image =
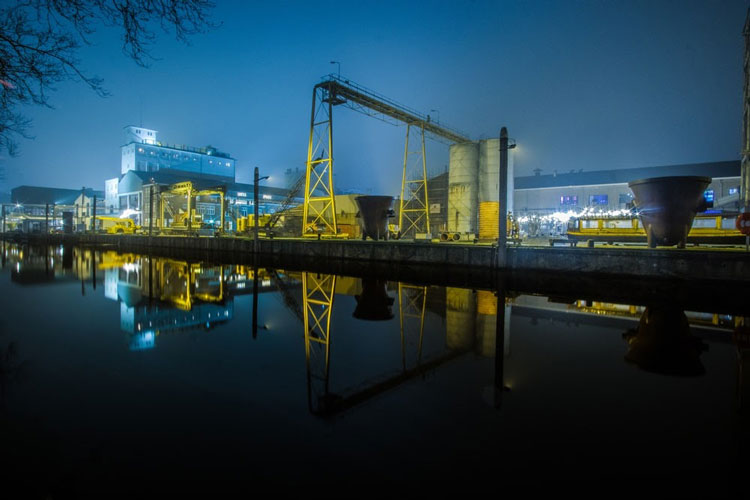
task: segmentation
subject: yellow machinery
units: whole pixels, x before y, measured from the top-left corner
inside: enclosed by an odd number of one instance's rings
[[[99,222],[98,229],[103,230],[108,234],[134,234],[141,229],[141,226],[136,225],[132,219],[126,218],[121,218],[105,216],[96,216],[96,220]]]
[[[426,171],[425,134],[448,143],[470,141],[466,135],[432,120],[429,116],[417,112],[340,76],[329,75],[325,80],[314,86],[306,168],[302,231],[302,236],[314,236],[339,235],[333,183],[334,148],[333,133],[333,107],[342,106],[391,123],[407,124],[401,194],[399,225],[403,237],[411,232],[430,234]],[[419,140],[409,140],[413,126]]]
[[[255,226],[254,221],[254,214],[249,214],[249,215],[237,218],[237,232],[241,234],[244,233],[248,233],[252,234]],[[265,235],[267,226],[270,222],[272,217],[269,213],[265,215],[259,215],[258,220],[259,235]]]
[[[191,181],[187,181],[174,184],[160,194],[160,230],[165,233],[181,231],[188,232],[200,229],[203,225],[203,215],[196,213],[197,196],[219,196],[220,200],[219,204],[220,220],[219,231],[223,231],[225,214],[224,206],[225,188],[220,187],[205,189],[196,189]],[[186,203],[186,208],[183,208],[183,199]]]
[[[571,246],[576,246],[580,242],[587,242],[591,246],[595,242],[603,242],[611,244],[615,242],[622,242],[645,243],[647,238],[645,231],[637,217],[623,217],[587,216],[574,219],[568,223],[567,240]],[[724,217],[720,215],[704,215],[696,216],[687,238],[687,242],[694,245],[703,244],[744,244],[744,236],[734,227],[734,217]],[[550,240],[550,244],[560,240]]]
[[[224,270],[223,266],[206,267],[201,264],[164,259],[157,263],[158,286],[161,291],[158,299],[174,304],[178,309],[187,311],[191,310],[194,298],[205,302],[221,302],[224,298]]]

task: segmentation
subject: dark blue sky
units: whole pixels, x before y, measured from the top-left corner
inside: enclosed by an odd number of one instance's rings
[[[219,0],[213,18],[223,24],[185,46],[163,35],[153,49],[160,59],[144,70],[121,54],[118,32],[103,28],[81,55],[87,70],[104,78],[112,97],[101,99],[82,84],[65,83],[52,96],[53,110],[29,107],[25,111],[34,121],[35,141],[21,141],[21,156],[5,160],[6,179],[3,190],[22,184],[78,188],[83,184],[103,189],[104,179],[118,176],[124,125],[137,124],[156,129],[164,142],[202,146],[210,144],[236,157],[238,180],[248,182],[255,164],[279,186],[284,169],[305,166],[312,86],[324,75],[337,70],[328,61],[341,60],[341,74],[410,107],[426,112],[438,108],[441,121],[470,134],[473,139],[495,137],[503,125],[517,141],[516,175],[528,175],[537,167],[544,171],[593,170],[736,159],[740,151],[743,41],[742,32],[748,1],[663,1],[393,2],[269,2],[254,6],[248,2]],[[399,193],[405,128],[392,126],[343,108],[334,112],[336,188],[370,190],[374,195]],[[439,172],[448,162],[446,146],[428,142],[428,169]]]

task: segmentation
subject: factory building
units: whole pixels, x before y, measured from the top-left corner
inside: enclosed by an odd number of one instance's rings
[[[121,148],[121,176],[130,171],[146,172],[175,171],[195,175],[199,175],[221,181],[235,181],[235,159],[211,146],[197,148],[184,145],[162,143],[156,139],[157,131],[135,126],[125,126],[125,143]]]
[[[149,223],[148,216],[152,186],[154,191],[154,214],[158,217],[159,211],[159,193],[176,183],[189,181],[198,189],[219,188],[225,190],[227,212],[228,230],[233,230],[234,219],[254,213],[253,186],[249,184],[230,182],[221,182],[202,176],[193,176],[172,172],[148,172],[130,171],[117,180],[117,200],[107,200],[108,206],[111,202],[119,216],[133,218],[136,224],[145,225]],[[289,195],[289,190],[261,185],[259,189],[259,201],[258,206],[260,215],[273,214]],[[215,197],[207,197],[197,200],[195,208],[196,212],[202,215],[206,222],[218,221],[220,214],[219,200]],[[296,202],[301,203],[300,197]]]
[[[23,185],[12,189],[10,198],[11,204],[3,204],[3,230],[16,230],[28,233],[61,230],[66,219],[71,231],[74,225],[77,230],[82,230],[87,217],[92,215],[94,202],[98,214],[104,214],[104,193],[90,188],[76,189],[66,189]]]
[[[564,173],[554,172],[548,175],[534,175],[515,178],[514,198],[515,214],[520,216],[550,214],[557,212],[580,212],[587,208],[604,211],[625,210],[631,206],[633,199],[628,183],[635,180],[647,178],[673,176],[702,176],[711,177],[712,181],[705,193],[706,199],[714,202],[714,207],[735,212],[739,207],[740,161],[721,161],[712,162],[614,170],[606,170],[585,172],[581,170]]]

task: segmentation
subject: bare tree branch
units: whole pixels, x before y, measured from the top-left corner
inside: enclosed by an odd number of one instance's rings
[[[209,0],[17,0],[13,6],[0,7],[0,154],[5,150],[13,157],[17,154],[17,137],[30,138],[29,132],[31,121],[15,110],[20,106],[32,104],[50,107],[49,94],[58,83],[65,81],[81,82],[103,97],[109,95],[100,77],[86,73],[77,55],[79,48],[90,43],[90,36],[101,26],[115,27],[122,30],[122,51],[139,65],[146,67],[155,59],[151,51],[159,31],[169,34],[186,44],[190,37],[215,27],[208,15],[214,4]]]

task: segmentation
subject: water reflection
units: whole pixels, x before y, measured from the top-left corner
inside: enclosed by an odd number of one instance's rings
[[[650,372],[675,375],[702,375],[707,370],[700,359],[708,344],[692,334],[689,326],[723,332],[745,332],[743,318],[725,314],[684,311],[677,306],[617,304],[565,297],[518,296],[506,290],[494,291],[410,284],[240,265],[219,265],[109,251],[98,252],[70,247],[28,247],[2,244],[2,264],[10,270],[11,280],[18,285],[38,285],[81,281],[82,293],[102,282],[104,297],[119,303],[120,329],[128,335],[127,345],[132,352],[157,348],[160,335],[191,331],[206,331],[235,320],[235,297],[252,294],[252,334],[255,339],[259,330],[266,330],[267,316],[258,324],[260,294],[275,293],[301,328],[301,343],[304,347],[309,411],[317,415],[332,415],[367,400],[468,353],[495,359],[494,380],[490,381],[492,406],[500,407],[504,392],[510,391],[505,375],[505,359],[511,352],[510,319],[516,314],[572,324],[605,324],[612,321],[639,321],[625,336],[629,348],[624,360]],[[400,352],[399,368],[386,367],[366,382],[339,380],[334,391],[331,384],[331,368],[334,356],[336,296],[352,296],[356,306],[346,313],[357,320],[386,323],[395,317],[393,306],[398,307],[398,342],[387,348]],[[738,347],[738,398],[742,391],[747,355],[746,341],[734,340]],[[424,328],[430,316],[441,321],[443,328]],[[367,330],[378,336],[376,323]],[[735,340],[747,337],[736,333]]]
[[[693,312],[651,303],[615,304],[569,294],[555,297],[514,293],[511,289],[477,290],[307,272],[63,248],[4,247],[3,292],[19,296],[11,314],[1,316],[16,330],[0,338],[0,355],[10,360],[0,371],[11,373],[28,358],[34,368],[30,382],[8,393],[8,411],[18,421],[39,420],[60,438],[59,459],[85,478],[88,465],[75,457],[90,453],[102,455],[102,473],[120,469],[129,479],[144,466],[142,456],[155,457],[149,464],[170,464],[182,472],[205,466],[208,478],[217,468],[243,477],[249,469],[273,479],[302,481],[294,465],[324,460],[333,471],[329,484],[346,477],[365,485],[367,474],[385,462],[398,469],[429,462],[417,478],[454,477],[463,485],[479,477],[494,478],[498,469],[521,475],[533,468],[565,478],[583,471],[617,478],[625,467],[641,460],[678,471],[701,462],[693,448],[708,450],[707,456],[736,458],[731,447],[739,420],[731,403],[747,404],[750,338],[745,318],[708,311]],[[122,433],[143,421],[166,422],[170,425],[138,426],[138,432]],[[17,449],[24,449],[46,427],[28,439],[19,434]],[[700,440],[694,436],[708,422],[711,427]],[[160,465],[147,470],[153,476],[164,471]],[[53,312],[39,319],[41,307]],[[467,471],[451,476],[463,463]],[[77,295],[80,281],[86,297]]]
[[[704,375],[705,369],[700,359],[701,353],[709,348],[707,344],[692,335],[687,317],[682,309],[673,305],[653,305],[645,308],[636,329],[630,330],[623,335],[629,346],[628,352],[625,356],[626,361],[636,364],[642,369],[651,372],[668,375],[687,376]]]

